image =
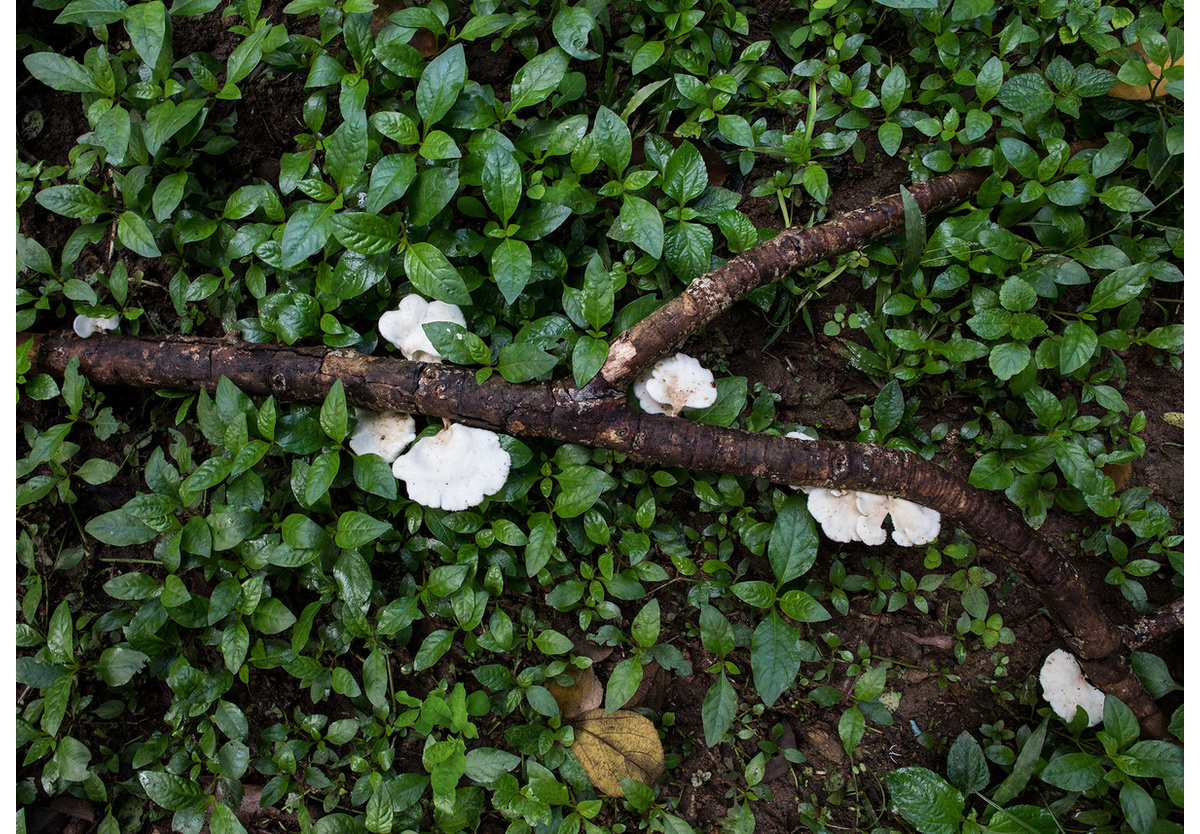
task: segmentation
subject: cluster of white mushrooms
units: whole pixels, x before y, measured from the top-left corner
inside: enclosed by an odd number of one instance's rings
[[[356,409],[357,424],[349,440],[350,449],[357,454],[375,454],[392,464],[393,475],[406,484],[409,497],[421,505],[451,511],[463,510],[481,503],[485,497],[498,492],[507,481],[511,460],[494,432],[446,422],[442,431],[417,441],[407,453],[401,453],[416,438],[416,423],[410,415],[393,412],[379,414]],[[400,350],[407,360],[440,363],[443,358],[429,340],[422,325],[441,322],[465,325],[465,318],[457,306],[437,301],[428,302],[416,295],[408,295],[400,302],[398,310],[385,313],[378,322],[381,336]]]
[[[874,546],[884,544],[888,537],[882,523],[889,515],[892,520],[892,538],[897,545],[906,547],[926,544],[936,540],[940,532],[940,514],[936,511],[902,498],[857,491],[811,487],[801,487],[808,495],[808,509],[827,537],[840,543],[859,542]],[[813,436],[800,432],[789,432],[786,437],[806,441],[816,440]]]

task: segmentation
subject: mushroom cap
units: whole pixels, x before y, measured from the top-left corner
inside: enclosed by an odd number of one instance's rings
[[[510,455],[501,447],[497,433],[458,424],[452,424],[435,435],[418,440],[407,453],[397,458],[393,464],[393,474],[399,479],[405,481],[409,497],[421,505],[452,511],[463,510],[481,503],[485,497],[499,491],[506,483],[511,463]]]
[[[120,316],[114,316],[102,318],[77,315],[73,324],[74,333],[81,338],[87,338],[96,333],[102,333],[119,328]]]
[[[864,540],[858,525],[862,517],[857,508],[856,502],[857,494],[851,491],[835,490],[814,487],[807,489],[808,495],[807,505],[809,512],[820,525],[826,536],[833,541],[844,543]]]
[[[379,321],[380,336],[401,350],[407,360],[441,363],[443,358],[428,339],[422,325],[434,322],[448,322],[466,326],[465,318],[460,308],[454,305],[439,301],[427,301],[418,295],[412,294],[401,299],[397,310],[383,313]]]
[[[697,359],[678,352],[672,357],[659,360],[647,375],[635,382],[634,391],[642,408],[649,413],[661,413],[675,416],[685,409],[701,409],[712,405],[718,400],[713,373],[702,366]]]
[[[860,529],[863,533],[863,541],[869,544],[881,544],[887,539],[882,524],[886,516],[890,515],[892,519],[892,538],[897,545],[907,547],[926,544],[935,540],[940,533],[940,514],[936,511],[902,498],[858,492],[857,506],[864,519],[860,523]]]
[[[1090,727],[1097,725],[1103,717],[1105,694],[1088,682],[1076,658],[1066,650],[1058,649],[1051,653],[1046,659],[1040,673],[1040,681],[1044,696],[1057,715],[1068,723],[1073,720],[1080,706],[1087,712]]]
[[[410,415],[396,412],[375,413],[355,408],[357,423],[349,439],[349,445],[352,451],[358,455],[375,454],[389,463],[394,462],[408,444],[416,438],[416,423]]]

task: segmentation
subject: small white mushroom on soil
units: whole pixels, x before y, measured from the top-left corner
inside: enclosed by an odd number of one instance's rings
[[[354,453],[361,455],[372,453],[377,455],[389,463],[393,462],[416,437],[416,423],[410,415],[396,412],[375,413],[355,408],[357,423],[349,439],[349,446]]]
[[[1078,707],[1082,707],[1087,713],[1089,727],[1097,725],[1103,718],[1105,694],[1090,684],[1084,675],[1076,658],[1068,652],[1059,648],[1048,656],[1041,670],[1040,681],[1044,696],[1057,715],[1067,722],[1073,721]]]
[[[484,498],[499,491],[506,483],[511,463],[510,455],[501,447],[497,433],[458,424],[451,424],[435,435],[418,440],[408,452],[396,459],[393,465],[393,475],[405,482],[409,497],[421,505],[452,511],[463,510],[480,504]]]
[[[379,320],[379,331],[381,336],[400,350],[407,360],[440,363],[443,358],[433,346],[423,328],[424,324],[439,322],[453,323],[466,327],[466,321],[461,309],[454,305],[439,301],[427,301],[418,295],[408,295],[401,300],[397,310],[384,313]]]
[[[119,315],[104,318],[90,317],[83,315],[77,315],[73,324],[74,333],[81,338],[87,338],[96,333],[104,333],[118,328],[120,321]]]
[[[634,383],[633,390],[642,409],[648,413],[676,416],[682,411],[705,408],[714,404],[718,398],[713,373],[706,369],[694,358],[678,352],[672,357],[659,360],[648,373],[644,374]]]
[[[901,498],[864,492],[828,489],[817,487],[799,487],[809,495],[808,508],[811,515],[820,524],[825,535],[832,540],[843,543],[858,541],[874,546],[884,544],[888,536],[882,525],[888,515],[892,518],[892,537],[896,544],[905,547],[926,544],[937,539],[940,532],[940,514],[934,510]],[[817,439],[803,432],[790,432],[785,436],[795,439],[810,441]]]

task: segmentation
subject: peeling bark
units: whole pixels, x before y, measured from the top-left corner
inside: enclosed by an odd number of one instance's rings
[[[237,344],[225,340],[183,337],[145,338],[112,335],[83,340],[71,334],[34,335],[29,355],[33,370],[61,375],[72,358],[79,357],[79,371],[97,384],[147,388],[214,389],[223,375],[252,397],[274,395],[280,400],[320,403],[336,380],[342,381],[348,403],[372,410],[419,413],[518,436],[546,438],[613,450],[639,461],[762,478],[782,484],[836,487],[903,497],[936,510],[976,540],[994,549],[1043,599],[1065,639],[1097,686],[1128,704],[1150,736],[1165,737],[1167,721],[1133,674],[1125,655],[1125,634],[1112,623],[1075,569],[1026,526],[1012,508],[916,455],[867,444],[799,440],[702,425],[684,419],[641,413],[617,399],[591,400],[566,382],[514,385],[494,376],[479,386],[471,369],[361,355],[347,349]]]

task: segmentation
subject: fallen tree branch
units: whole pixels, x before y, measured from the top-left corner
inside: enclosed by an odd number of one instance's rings
[[[1184,629],[1184,598],[1179,599],[1159,608],[1123,629],[1127,647],[1132,650],[1139,649],[1154,640]]]
[[[78,357],[80,372],[97,384],[147,388],[214,389],[223,375],[249,395],[312,403],[322,402],[335,381],[342,381],[348,403],[376,411],[399,411],[440,417],[517,436],[546,438],[613,450],[639,461],[762,478],[781,484],[825,486],[896,495],[934,509],[978,541],[991,547],[1042,597],[1064,637],[1096,685],[1130,706],[1147,734],[1164,738],[1167,722],[1132,671],[1125,654],[1125,634],[1112,623],[1075,569],[1023,522],[1012,508],[920,457],[901,451],[867,444],[798,440],[698,424],[684,419],[637,412],[622,401],[585,399],[567,382],[517,385],[493,376],[480,386],[470,369],[368,356],[346,349],[237,344],[225,340],[183,337],[149,338],[110,335],[83,340],[71,334],[26,335],[17,338],[33,340],[28,356],[33,370],[61,375],[72,358]]]
[[[690,333],[719,316],[739,299],[760,286],[772,283],[799,269],[854,250],[901,227],[904,221],[903,199],[899,193],[816,226],[788,228],[762,244],[744,252],[708,274],[695,278],[684,291],[613,340],[606,360],[597,376],[580,393],[584,398],[622,396],[631,381],[652,362],[680,344]],[[988,175],[977,169],[967,169],[913,184],[910,191],[923,215],[962,202],[979,190]]]

